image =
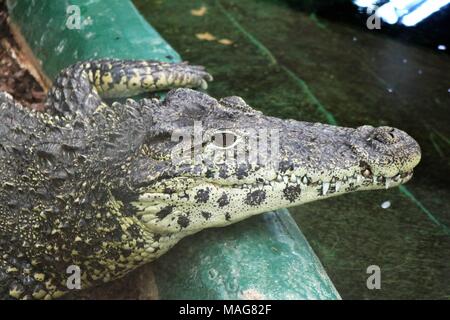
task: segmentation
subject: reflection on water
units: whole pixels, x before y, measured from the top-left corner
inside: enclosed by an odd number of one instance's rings
[[[450,206],[448,200],[450,196],[449,154],[450,150],[449,110],[450,102],[450,62],[448,52],[448,39],[438,38],[445,33],[439,30],[425,40],[422,36],[426,29],[422,24],[410,36],[397,26],[389,27],[382,23],[381,30],[368,30],[362,16],[346,15],[341,11],[330,13],[331,7],[323,7],[317,12],[298,10],[294,1],[260,0],[181,1],[171,0],[135,1],[139,9],[185,59],[197,64],[204,64],[215,77],[215,82],[210,85],[209,93],[216,97],[239,95],[256,108],[270,115],[307,121],[325,122],[354,127],[364,124],[393,126],[404,130],[416,138],[422,148],[423,158],[411,182],[404,187],[381,191],[355,193],[290,209],[292,213],[318,255],[343,298],[450,298]],[[369,265],[380,265],[382,276],[381,290],[368,290],[366,286],[366,270]],[[446,46],[440,51],[437,46]]]
[[[387,0],[354,0],[353,3],[361,7],[366,9],[369,13],[376,12],[376,16],[380,18],[385,22],[391,24],[399,23],[408,27],[415,26],[419,23],[427,19],[450,3],[450,0]]]

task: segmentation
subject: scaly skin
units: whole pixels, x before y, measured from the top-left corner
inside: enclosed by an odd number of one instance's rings
[[[409,135],[395,128],[363,126],[356,129],[268,117],[248,106],[240,97],[228,97],[218,101],[206,94],[189,89],[171,90],[164,101],[145,99],[107,105],[100,96],[116,97],[144,91],[162,90],[177,87],[206,87],[206,82],[213,79],[201,67],[142,61],[99,60],[79,63],[61,72],[48,96],[46,113],[37,113],[23,108],[5,93],[0,93],[0,279],[0,298],[47,299],[60,297],[66,292],[67,266],[74,265],[81,267],[83,288],[118,278],[137,267],[162,255],[182,238],[206,228],[224,226],[266,211],[300,204],[354,191],[392,187],[409,180],[420,159],[420,147]],[[274,143],[278,165],[270,165],[259,158],[259,163],[232,151],[224,161],[224,150],[242,150],[247,156],[256,148],[252,138],[264,140],[264,133],[254,128],[268,128],[271,134],[269,141]],[[180,144],[175,133],[188,132],[198,120],[206,133],[191,144],[187,138]],[[175,157],[180,146],[197,153],[181,161]],[[219,137],[232,140],[231,146]]]

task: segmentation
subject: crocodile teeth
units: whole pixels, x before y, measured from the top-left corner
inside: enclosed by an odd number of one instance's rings
[[[357,184],[360,184],[363,178],[361,175],[357,175],[356,180]]]
[[[335,192],[336,191],[335,188],[335,183],[330,183],[330,187],[329,188],[331,193]]]
[[[392,179],[386,178],[385,185],[385,189],[388,189],[390,185],[391,180]]]
[[[284,182],[287,183],[289,182],[289,180],[287,176],[284,176],[283,179]]]
[[[290,181],[293,183],[297,182],[297,178],[293,173],[290,178]]]
[[[326,195],[329,189],[330,185],[330,183],[328,182],[324,182],[323,185],[322,190],[322,194],[325,195]]]
[[[365,171],[364,169],[363,176],[367,178],[370,177],[371,173],[372,172],[368,169],[366,169]]]
[[[308,184],[308,180],[306,176],[306,174],[302,179],[302,183],[306,185]]]
[[[337,181],[335,185],[335,191],[338,192],[341,186],[341,182]]]
[[[278,182],[282,182],[283,180],[282,176],[280,175],[278,175],[276,179]]]

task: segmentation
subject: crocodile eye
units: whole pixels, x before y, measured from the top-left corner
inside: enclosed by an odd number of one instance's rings
[[[213,143],[214,146],[220,148],[229,148],[233,147],[236,143],[238,138],[236,134],[230,131],[218,131],[213,135],[211,139]]]

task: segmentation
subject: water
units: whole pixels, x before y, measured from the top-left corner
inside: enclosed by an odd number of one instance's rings
[[[214,97],[241,95],[249,104],[269,115],[306,121],[330,123],[354,127],[364,124],[394,126],[406,131],[418,141],[422,148],[423,158],[411,182],[404,187],[380,191],[354,193],[289,209],[311,244],[344,299],[381,299],[385,298],[450,299],[450,177],[449,173],[450,132],[449,128],[450,86],[450,62],[448,50],[438,50],[439,45],[449,46],[447,39],[439,39],[445,33],[439,30],[427,36],[422,26],[417,34],[407,33],[402,28],[382,26],[385,31],[368,30],[364,21],[326,6],[317,14],[301,11],[290,2],[270,0],[228,0],[214,1],[140,0],[134,2],[146,18],[183,57],[192,63],[205,65],[215,78],[208,91]],[[366,286],[367,268],[370,264],[381,267],[382,283],[381,290],[368,290]]]

